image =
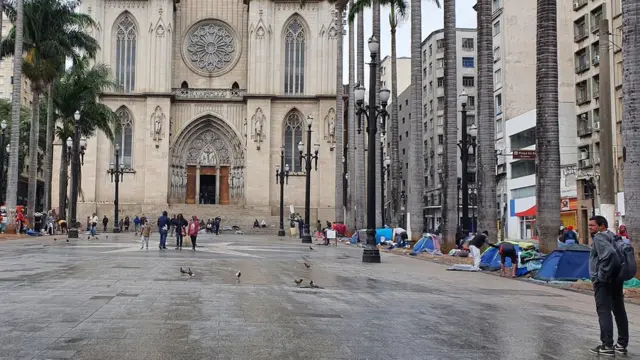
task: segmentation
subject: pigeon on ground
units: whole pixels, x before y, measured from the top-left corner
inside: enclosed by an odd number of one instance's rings
[[[188,268],[188,273],[191,277],[195,275],[191,270],[192,269]]]
[[[315,284],[314,283],[311,279],[310,283],[310,287],[313,288],[317,288],[321,289],[323,288]]]
[[[186,272],[181,266],[180,269],[181,274],[187,274],[187,270]]]
[[[309,246],[309,248],[311,251],[315,251],[315,249],[313,247]]]
[[[308,264],[309,263],[304,262],[304,264],[306,268],[310,268],[312,266]]]
[[[303,279],[296,279],[298,280],[294,280],[294,282],[297,283],[295,284],[299,286],[303,281]]]
[[[57,241],[57,239],[55,238],[52,239],[55,241]]]
[[[239,279],[241,276],[241,272],[237,272],[236,277]]]

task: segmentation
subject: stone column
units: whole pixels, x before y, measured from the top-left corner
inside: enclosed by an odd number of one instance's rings
[[[215,202],[216,204],[220,204],[220,168],[218,165],[216,168],[216,185]]]
[[[200,204],[200,165],[197,165],[196,168],[196,179],[195,198],[195,202],[196,204]]]

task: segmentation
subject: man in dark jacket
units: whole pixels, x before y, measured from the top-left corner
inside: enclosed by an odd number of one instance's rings
[[[592,245],[589,262],[589,270],[594,289],[594,293],[597,313],[599,318],[601,345],[589,350],[593,353],[609,356],[615,356],[615,353],[626,355],[629,339],[628,320],[624,304],[623,283],[615,280],[615,275],[619,269],[621,262],[614,247],[615,234],[608,230],[608,222],[603,216],[594,216],[589,221],[589,230],[592,236]],[[618,331],[618,340],[614,346],[613,333],[613,324],[612,313],[615,318]]]
[[[162,251],[162,249],[167,249],[166,246],[166,240],[168,233],[170,225],[170,219],[168,215],[167,211],[163,211],[162,216],[159,217],[157,223],[160,235],[160,240],[159,247]]]
[[[474,236],[474,238],[469,241],[469,249],[474,260],[474,267],[476,270],[479,269],[481,259],[481,255],[480,248],[486,243],[490,245],[487,240],[487,237],[489,234],[487,230],[486,230],[481,233]]]

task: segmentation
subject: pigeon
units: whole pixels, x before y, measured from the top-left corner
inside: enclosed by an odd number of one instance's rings
[[[321,289],[323,288],[319,286],[314,284],[314,283],[311,279],[310,283],[310,287],[313,288],[317,288]]]
[[[54,241],[57,241],[57,238],[53,238]]]
[[[237,272],[236,277],[239,279],[241,276],[241,272]]]
[[[294,280],[294,282],[297,283],[295,284],[299,286],[303,281],[303,279],[296,279],[298,280]]]
[[[308,264],[309,263],[304,262],[304,266],[307,268],[310,268],[312,266]]]
[[[187,270],[186,272],[181,266],[180,269],[181,274],[187,274]]]
[[[195,274],[190,270],[192,269],[188,268],[188,273],[192,278]]]
[[[309,246],[309,248],[311,251],[315,251],[315,249],[313,247]]]

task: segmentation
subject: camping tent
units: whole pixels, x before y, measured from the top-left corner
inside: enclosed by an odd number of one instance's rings
[[[584,245],[572,244],[563,249],[557,249],[545,257],[541,268],[534,278],[538,280],[549,281],[575,281],[582,279],[589,278],[589,265],[590,248]]]
[[[387,241],[392,241],[392,228],[381,228],[376,230],[375,236],[377,245],[380,244],[381,238],[383,235]],[[352,237],[350,243],[353,244],[357,243],[358,235],[361,243],[365,244],[367,238],[366,229],[362,229],[355,232]]]
[[[499,248],[490,247],[485,250],[481,256],[480,268],[484,270],[496,271],[501,269],[501,257],[499,253]],[[526,267],[518,267],[516,274],[518,276],[523,276],[528,272]],[[510,258],[506,258],[505,262],[505,266],[508,268],[512,266]],[[517,253],[520,253],[520,248],[518,244],[511,242],[513,243]]]
[[[417,242],[414,246],[410,254],[414,256],[421,252],[431,252],[435,250],[437,245],[437,238],[435,238],[435,235],[425,234],[422,239]]]

